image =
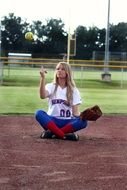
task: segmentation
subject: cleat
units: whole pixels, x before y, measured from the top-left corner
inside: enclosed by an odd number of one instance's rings
[[[71,133],[67,133],[69,134],[66,134],[64,139],[67,140],[78,141],[79,140],[79,136],[77,134]]]
[[[45,139],[52,139],[53,133],[51,131],[47,130],[48,131],[43,131],[40,137],[40,138]]]

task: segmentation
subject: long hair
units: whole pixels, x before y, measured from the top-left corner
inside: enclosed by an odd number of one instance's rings
[[[66,93],[67,101],[70,103],[68,104],[72,104],[73,98],[73,88],[76,86],[72,76],[71,66],[67,63],[65,62],[59,62],[57,65],[57,66],[62,65],[66,73],[66,80],[67,94]],[[58,84],[59,86],[57,75],[56,77],[56,72],[54,75],[54,82],[56,86],[55,85],[54,94],[55,94],[57,90]]]

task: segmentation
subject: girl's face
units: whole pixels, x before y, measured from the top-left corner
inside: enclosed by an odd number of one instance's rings
[[[66,78],[67,74],[64,68],[60,63],[58,66],[57,64],[56,70],[56,74],[57,78],[61,78],[62,79]]]

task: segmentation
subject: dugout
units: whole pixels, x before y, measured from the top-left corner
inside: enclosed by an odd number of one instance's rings
[[[25,65],[26,63],[30,62],[30,58],[32,58],[32,54],[28,53],[13,53],[9,52],[8,55],[8,64],[11,64],[11,66],[17,65],[18,67],[20,64],[20,63]]]

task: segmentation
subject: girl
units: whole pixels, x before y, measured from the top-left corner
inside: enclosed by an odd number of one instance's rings
[[[40,94],[40,98],[45,99],[43,98],[48,98],[48,112],[46,113],[45,111],[41,110],[37,110],[35,114],[36,119],[44,130],[41,135],[41,138],[53,138],[55,137],[63,139],[73,140],[77,141],[79,139],[78,135],[73,132],[75,132],[86,127],[87,125],[87,121],[80,118],[80,116],[79,107],[81,103],[81,99],[80,94],[78,90],[75,85],[74,81],[72,77],[71,68],[69,64],[65,62],[59,62],[56,67],[56,68],[54,76],[54,81],[45,85],[45,75],[46,71],[42,68],[41,67],[40,76],[40,85],[39,90]]]

